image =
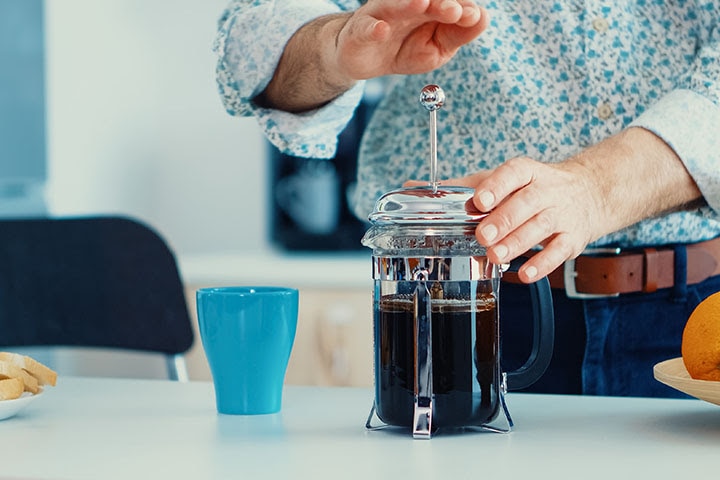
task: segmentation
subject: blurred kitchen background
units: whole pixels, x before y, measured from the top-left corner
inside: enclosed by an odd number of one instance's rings
[[[226,251],[264,250],[266,246],[264,220],[267,214],[264,187],[267,178],[264,144],[252,119],[235,119],[225,114],[217,95],[213,76],[215,61],[211,50],[217,19],[227,1],[223,0],[45,0],[48,182],[47,191],[48,209],[54,214],[117,212],[136,215],[159,228],[172,242],[178,255]],[[37,0],[3,0],[18,3],[44,3]]]
[[[188,305],[194,315],[194,289],[211,285],[290,285],[301,289],[301,310],[298,334],[288,373],[288,383],[360,385],[371,384],[371,276],[369,254],[358,244],[366,225],[350,215],[345,199],[355,177],[354,152],[363,125],[381,92],[371,89],[356,119],[344,135],[336,162],[316,162],[280,155],[265,142],[253,118],[234,118],[225,113],[216,91],[212,47],[217,21],[228,0],[0,0],[0,215],[41,215],[126,214],[151,224],[168,241],[177,256],[187,287]],[[190,357],[191,379],[210,378],[198,338]],[[61,355],[57,365],[69,373],[95,374],[83,361],[70,360]],[[295,204],[312,208],[279,208],[276,198],[280,194],[299,199]],[[314,188],[297,189],[298,181],[306,182],[309,174]],[[107,363],[133,363],[132,359],[111,358]]]

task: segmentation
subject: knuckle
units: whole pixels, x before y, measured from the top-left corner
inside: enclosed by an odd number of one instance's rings
[[[582,248],[578,249],[577,245],[572,240],[569,235],[559,235],[552,244],[552,249],[554,252],[556,257],[560,263],[568,259],[573,258],[579,254]]]
[[[513,218],[508,212],[504,211],[497,211],[494,219],[493,218],[493,223],[497,226],[500,236],[506,233],[512,229],[513,222]]]
[[[522,190],[522,195],[523,203],[530,206],[535,209],[539,210],[543,206],[547,199],[547,191],[544,195],[539,188],[533,188],[533,185],[529,185]]]
[[[524,157],[515,157],[510,159],[503,163],[501,167],[510,173],[514,175],[518,175],[527,168],[527,159]]]
[[[507,248],[510,256],[515,256],[524,253],[529,247],[525,246],[523,239],[516,235],[508,235],[503,241]]]
[[[553,215],[546,210],[542,211],[535,216],[534,222],[538,231],[542,234],[543,238],[547,238],[554,233],[557,227],[554,215]]]
[[[546,248],[532,259],[539,271],[546,272],[548,274],[561,265],[567,258],[559,251],[555,250],[552,248]]]
[[[535,267],[541,276],[547,275],[562,265],[566,260],[576,257],[581,252],[584,247],[571,235],[563,233],[552,235],[548,237],[548,242],[542,250],[531,258],[527,263]],[[505,243],[510,245],[510,235]],[[522,244],[520,248],[525,248]],[[531,249],[531,245],[526,247]],[[524,238],[529,235],[523,235]],[[523,253],[519,251],[516,253]]]
[[[533,160],[525,157],[514,157],[506,161],[497,168],[494,178],[497,187],[507,194],[530,184],[534,176]]]

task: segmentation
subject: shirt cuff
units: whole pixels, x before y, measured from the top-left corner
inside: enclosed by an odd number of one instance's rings
[[[362,98],[365,81],[360,81],[349,90],[329,103],[318,109],[300,114],[294,114],[277,110],[256,108],[255,115],[258,123],[270,142],[283,153],[289,155],[308,158],[331,158],[335,155],[339,135],[349,122]]]
[[[232,11],[227,11],[221,22],[213,47],[214,52],[218,55],[217,74],[217,82],[225,109],[232,115],[247,116],[254,114],[251,100],[265,89],[272,78],[288,41],[302,25],[322,15],[339,12],[339,7],[326,0],[303,0],[303,2],[259,2],[254,5],[235,2]]]
[[[720,215],[720,160],[718,156],[720,149],[720,107],[701,95],[690,90],[678,89],[665,96],[631,123],[629,127],[642,127],[652,132],[668,144],[680,158],[696,183],[704,198],[716,215]]]

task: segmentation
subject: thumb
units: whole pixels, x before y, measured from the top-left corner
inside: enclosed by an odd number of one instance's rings
[[[478,184],[490,174],[490,171],[482,171],[465,177],[461,177],[442,180],[438,181],[438,185],[443,186],[458,186],[476,188]],[[429,185],[429,181],[409,180],[402,185],[405,187],[409,187]]]
[[[363,43],[368,42],[384,42],[390,35],[390,27],[387,22],[368,15],[362,15],[356,12],[349,19],[343,28],[343,33],[349,36],[355,42]]]

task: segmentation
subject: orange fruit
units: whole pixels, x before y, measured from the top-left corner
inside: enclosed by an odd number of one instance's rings
[[[693,379],[720,381],[720,292],[709,296],[700,303],[691,314],[684,328],[681,348],[683,361],[688,372]]]

